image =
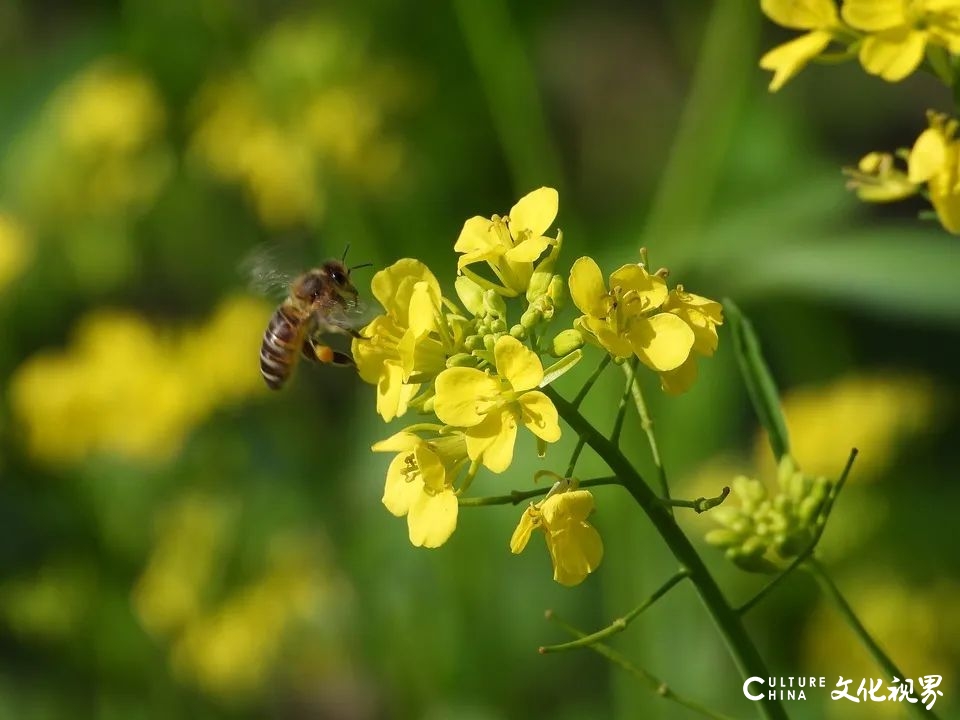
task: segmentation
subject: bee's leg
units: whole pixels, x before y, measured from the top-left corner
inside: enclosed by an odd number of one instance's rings
[[[344,367],[355,367],[355,363],[352,357],[346,353],[337,351],[326,345],[320,344],[312,340],[305,342],[302,348],[302,354],[309,359],[316,362]]]

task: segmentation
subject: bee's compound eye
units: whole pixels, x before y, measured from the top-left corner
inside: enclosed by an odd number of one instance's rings
[[[330,274],[333,281],[339,285],[344,285],[347,281],[347,277],[343,272],[338,269],[333,269]]]

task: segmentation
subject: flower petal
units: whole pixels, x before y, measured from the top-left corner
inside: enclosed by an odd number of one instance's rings
[[[761,8],[764,14],[779,25],[789,28],[806,30],[824,28],[837,23],[838,17],[836,6],[833,0],[761,0]]]
[[[374,296],[386,310],[402,327],[406,328],[410,298],[414,288],[418,282],[427,282],[435,296],[440,296],[440,286],[435,277],[426,265],[416,259],[402,258],[387,268],[376,273],[371,283],[371,289]]]
[[[469,253],[486,250],[493,244],[495,239],[491,233],[492,223],[490,219],[479,216],[474,216],[466,221],[454,246],[454,250],[459,253]]]
[[[543,393],[539,391],[532,391],[523,394],[518,401],[521,408],[521,418],[524,425],[536,436],[547,442],[555,442],[560,439],[561,431],[557,410],[550,399]]]
[[[444,370],[435,380],[436,394],[434,404],[434,410],[439,419],[445,424],[463,427],[471,427],[483,421],[491,401],[499,395],[499,382],[489,375],[475,368],[454,367]]]
[[[682,319],[671,313],[660,313],[648,318],[637,318],[631,326],[630,339],[634,351],[643,363],[658,371],[672,370],[682,364],[688,357],[695,339],[693,331]]]
[[[423,485],[426,492],[440,493],[449,487],[446,476],[446,469],[438,454],[425,442],[421,442],[413,451],[420,477],[422,478]]]
[[[410,400],[417,392],[419,385],[409,385],[404,383],[403,378],[404,373],[399,361],[386,361],[383,366],[383,370],[378,380],[377,387],[377,411],[386,422],[403,415],[406,411]]]
[[[908,161],[908,178],[911,183],[917,184],[926,182],[944,167],[947,154],[947,142],[943,132],[940,128],[931,127],[926,130],[918,137],[911,150]]]
[[[408,514],[408,523],[409,539],[414,546],[432,548],[439,547],[447,541],[456,528],[458,512],[458,500],[452,489],[434,494],[422,491],[411,505]]]
[[[510,542],[510,549],[513,554],[519,554],[525,549],[531,536],[533,531],[539,527],[539,519],[540,515],[535,506],[531,504],[522,514],[520,520],[511,537]]]
[[[412,504],[422,492],[423,484],[417,475],[409,475],[404,472],[408,465],[407,459],[411,457],[411,453],[399,453],[391,462],[388,468],[382,502],[389,512],[398,517],[406,515]]]
[[[907,25],[906,4],[903,0],[845,0],[841,13],[843,20],[850,25],[857,29],[868,32],[876,32]]]
[[[548,530],[557,531],[565,525],[586,520],[593,511],[595,507],[594,497],[589,490],[571,490],[567,492],[555,494],[545,500],[541,507],[544,522]]]
[[[505,258],[509,263],[531,263],[537,260],[543,253],[550,244],[550,239],[542,236],[533,236],[524,240],[509,250],[506,251]]]
[[[409,303],[409,329],[418,336],[437,329],[437,318],[440,312],[441,302],[439,290],[426,282],[421,281],[414,284]]]
[[[543,378],[543,369],[541,361],[535,353],[512,336],[504,335],[497,340],[494,348],[495,362],[498,375],[509,382],[514,391],[520,392],[537,387]]]
[[[374,444],[371,448],[373,452],[404,452],[411,451],[424,441],[414,433],[404,430]]]
[[[947,160],[943,170],[932,177],[928,183],[930,194],[930,199],[944,228],[954,234],[960,234],[960,192],[958,192],[958,168],[960,168],[960,144],[952,142],[947,151]]]
[[[603,547],[602,540],[598,532],[592,525],[584,522],[558,533],[547,533],[547,543],[554,569],[554,581],[568,587],[578,585],[599,566],[603,556]]]
[[[666,283],[664,279],[658,276],[650,274],[641,264],[629,264],[620,267],[610,275],[610,287],[619,287],[626,291],[631,291],[642,301],[639,310],[648,310],[660,307],[667,298],[668,294]]]
[[[671,395],[678,395],[687,391],[694,383],[698,375],[698,368],[695,356],[691,355],[682,365],[673,370],[660,373],[661,386],[664,391]]]
[[[503,407],[499,412],[490,413],[483,422],[465,431],[467,447],[471,459],[479,459],[490,470],[495,473],[501,473],[511,465],[517,432],[517,419],[513,410]]]
[[[605,316],[606,308],[604,301],[607,295],[607,291],[600,268],[591,257],[585,256],[576,260],[572,266],[569,278],[569,289],[571,298],[579,310],[588,316],[597,318]]]
[[[801,71],[810,61],[821,53],[831,41],[831,35],[823,31],[815,30],[774,48],[762,56],[759,63],[760,67],[766,70],[774,71],[774,75],[768,87],[769,91],[776,92],[789,80]]]
[[[859,54],[860,63],[868,73],[877,75],[890,82],[900,81],[915,71],[922,61],[927,40],[927,34],[923,31],[917,31],[905,26],[866,37],[862,43]]]
[[[536,237],[542,236],[552,224],[558,212],[559,196],[555,189],[547,187],[542,187],[529,193],[518,201],[509,212],[511,232],[516,239],[523,230],[529,231],[530,235]]]

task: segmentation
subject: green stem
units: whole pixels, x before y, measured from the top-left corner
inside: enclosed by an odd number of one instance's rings
[[[630,385],[635,405],[639,416],[642,428],[646,436],[654,464],[657,469],[658,482],[660,487],[660,492],[664,501],[670,501],[670,490],[665,468],[662,462],[654,430],[654,424],[649,412],[639,383],[635,382]]]
[[[701,497],[694,500],[685,500],[660,498],[660,502],[667,506],[693,509],[698,515],[722,504],[730,492],[730,487],[724,487],[720,495],[711,498]]]
[[[669,578],[666,582],[645,601],[625,615],[616,619],[607,626],[591,634],[583,634],[578,638],[569,642],[540,647],[541,654],[564,651],[587,646],[594,644],[623,631],[634,619],[651,606],[677,584],[689,576],[689,571],[682,569]]]
[[[623,369],[627,379],[624,391],[619,402],[618,409],[612,433],[610,438],[612,443],[619,446],[619,441],[626,413],[627,405],[627,401],[633,391],[635,383],[636,370],[638,362],[638,358],[633,358],[629,363],[624,365]]]
[[[664,699],[674,702],[713,720],[731,720],[728,716],[717,713],[709,708],[674,692],[668,685],[644,669],[634,664],[622,655],[603,643],[596,643],[588,646],[593,650],[605,658],[642,682],[653,692]],[[582,637],[586,634],[559,618],[553,611],[547,611],[546,617],[575,637]]]
[[[577,463],[585,444],[584,440],[582,438],[578,438],[578,440],[563,477],[568,478],[572,477]]]
[[[575,397],[572,404],[575,409],[579,407],[597,380],[611,360],[610,355],[605,353],[602,358],[598,366]]]
[[[641,507],[683,568],[687,569],[691,581],[726,643],[734,662],[744,679],[752,676],[769,677],[768,670],[756,647],[748,636],[740,619],[728,602],[698,553],[671,515],[622,453],[581,415],[573,404],[563,398],[550,385],[542,389],[551,400],[564,420],[603,460]],[[758,709],[768,719],[783,719],[787,717],[782,705],[778,700],[765,697],[758,702]]]
[[[889,675],[891,680],[895,678],[902,680],[906,677],[877,643],[863,625],[852,608],[821,564],[812,557],[807,560],[805,567],[815,578],[828,598],[857,636],[862,644],[881,668]],[[920,703],[910,704],[913,711],[926,718],[936,718],[935,714],[927,709]]]
[[[516,505],[527,499],[544,495],[550,491],[550,486],[526,491],[513,491],[507,495],[482,497],[458,498],[459,507],[474,507],[496,505]],[[587,488],[600,486],[620,484],[618,478],[611,476],[606,477],[594,478],[581,481],[576,485],[580,488]]]

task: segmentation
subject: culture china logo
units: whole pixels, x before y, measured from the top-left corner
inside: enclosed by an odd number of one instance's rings
[[[883,679],[862,678],[855,691],[851,690],[854,680],[840,676],[830,696],[833,701],[862,702],[894,702],[921,703],[930,711],[938,698],[943,696],[942,691],[938,689],[942,681],[942,675],[927,675],[917,678],[916,683],[910,677],[902,680],[894,676],[892,683],[885,687]],[[792,677],[750,677],[743,683],[743,693],[749,700],[758,701],[766,698],[776,700],[807,700],[807,694],[828,685],[825,677]]]

